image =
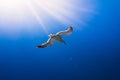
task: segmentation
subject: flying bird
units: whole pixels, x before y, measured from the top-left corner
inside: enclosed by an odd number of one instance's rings
[[[51,34],[47,36],[49,36],[49,40],[48,38],[47,42],[44,43],[37,46],[37,48],[44,48],[50,46],[51,46],[56,42],[63,43],[61,44],[66,44],[66,43],[62,38],[63,36],[67,36],[71,34],[73,31],[73,27],[71,26],[66,30],[62,31],[55,33],[57,34]]]

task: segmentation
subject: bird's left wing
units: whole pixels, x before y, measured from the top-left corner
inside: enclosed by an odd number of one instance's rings
[[[44,43],[37,46],[37,48],[44,48],[50,46],[54,44],[54,39],[53,38],[49,38],[47,42]]]

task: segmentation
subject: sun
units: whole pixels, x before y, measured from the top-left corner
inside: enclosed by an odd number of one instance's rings
[[[51,26],[50,25],[55,23],[56,21],[60,24],[67,25],[73,25],[78,23],[79,24],[84,24],[84,21],[89,18],[89,16],[93,15],[95,11],[93,4],[95,3],[87,2],[89,0],[0,0],[0,28],[1,32],[6,33],[14,33],[19,32],[19,33],[24,30],[25,31],[33,32],[37,29],[42,30],[46,33],[50,30],[54,28],[55,27]],[[36,24],[38,24],[37,26],[36,28]],[[92,1],[94,0],[90,0]],[[39,24],[39,28],[38,26]],[[57,26],[56,24],[55,26]]]

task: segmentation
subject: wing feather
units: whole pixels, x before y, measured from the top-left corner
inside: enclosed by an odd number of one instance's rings
[[[73,27],[71,25],[67,30],[61,31],[57,33],[56,34],[56,35],[63,36],[70,35],[72,33],[73,29]]]

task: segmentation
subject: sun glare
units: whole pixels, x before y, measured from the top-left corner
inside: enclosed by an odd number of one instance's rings
[[[8,7],[7,6],[11,7],[15,5],[17,4],[15,3],[19,3],[19,0],[0,0],[0,4],[3,6],[4,6]]]
[[[84,24],[87,19],[92,15],[94,14],[94,7],[92,2],[91,1],[93,0],[0,0],[0,31],[4,33],[18,32],[22,30],[32,30],[36,28],[38,28],[38,26],[36,27],[37,22],[39,25],[39,29],[43,30],[47,33],[49,30],[54,28],[53,25],[51,27],[50,25],[55,23],[56,21],[60,24],[67,25],[73,25],[74,27],[74,24]],[[56,27],[58,26],[56,25],[55,25]]]

